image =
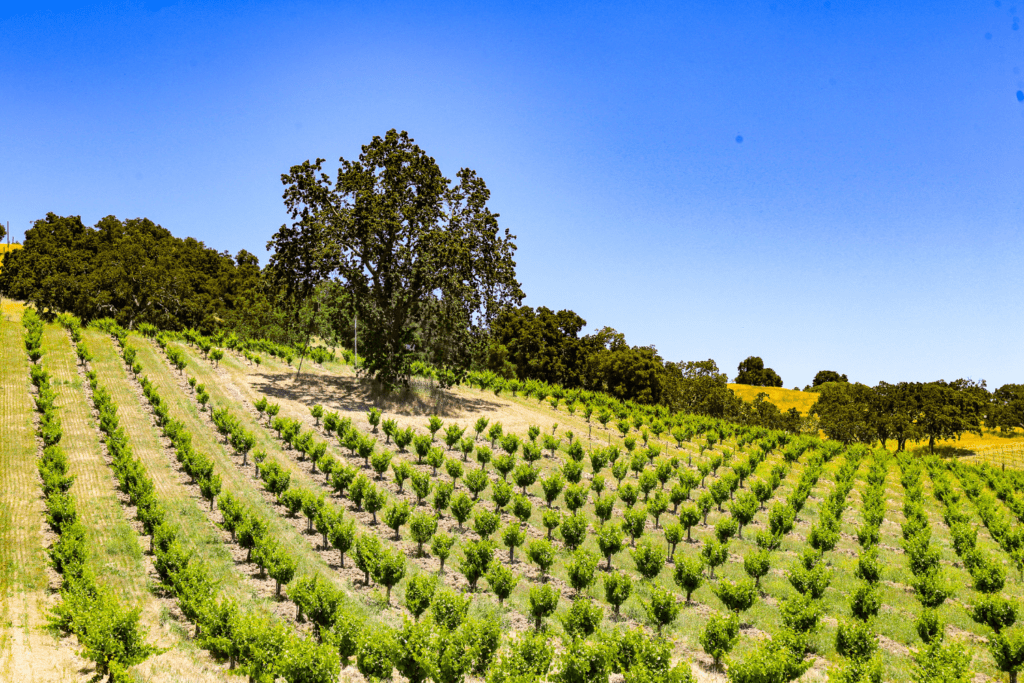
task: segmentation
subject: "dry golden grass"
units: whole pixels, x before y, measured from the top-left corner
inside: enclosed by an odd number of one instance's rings
[[[79,681],[77,673],[85,663],[73,650],[44,632],[45,615],[56,599],[48,592],[42,531],[43,508],[35,462],[36,444],[32,416],[34,412],[28,388],[28,360],[22,344],[21,307],[13,302],[4,300],[0,331],[0,424],[4,425],[0,443],[0,680],[33,683],[47,681]]]
[[[768,393],[768,398],[781,412],[785,412],[794,407],[803,415],[807,414],[817,400],[817,393],[774,387],[761,387],[739,384],[728,384],[729,388],[741,399],[748,402],[752,402],[760,392]]]

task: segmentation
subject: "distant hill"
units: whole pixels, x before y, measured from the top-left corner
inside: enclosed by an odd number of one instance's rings
[[[798,409],[802,415],[806,415],[817,400],[817,393],[774,387],[761,387],[742,384],[728,384],[729,388],[733,390],[736,395],[743,400],[749,402],[753,401],[759,393],[763,392],[768,394],[769,399],[781,412],[785,412],[794,407]]]

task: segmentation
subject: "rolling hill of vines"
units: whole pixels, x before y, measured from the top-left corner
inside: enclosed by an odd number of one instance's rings
[[[470,375],[470,385],[443,391],[420,379],[405,398],[378,396],[357,376],[349,360],[321,351],[296,374],[292,357],[269,344],[218,343],[194,333],[128,332],[107,320],[84,327],[71,315],[46,324],[32,311],[7,304],[2,331],[2,446],[0,450],[0,579],[3,593],[0,679],[26,681],[109,679],[114,681],[237,680],[306,682],[403,679],[411,681],[624,681],[1001,680],[1024,666],[1024,639],[1016,625],[1024,564],[1024,476],[1020,472],[792,435],[536,386],[493,388],[485,375]]]

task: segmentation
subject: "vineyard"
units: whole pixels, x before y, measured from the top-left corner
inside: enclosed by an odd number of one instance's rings
[[[737,425],[535,383],[501,383],[485,372],[448,391],[421,377],[404,395],[380,395],[354,371],[352,357],[319,350],[296,373],[297,357],[273,345],[161,332],[144,325],[132,333],[107,320],[84,327],[70,314],[46,324],[33,311],[8,304],[2,330],[1,567],[3,623],[0,668],[2,680],[222,681],[231,680],[310,682],[345,680],[485,681],[730,681],[1013,680],[1024,665],[1024,634],[1016,624],[1024,574],[1024,475],[1012,469],[888,451]]]

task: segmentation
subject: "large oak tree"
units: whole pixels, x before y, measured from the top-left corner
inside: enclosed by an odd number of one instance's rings
[[[413,360],[420,354],[454,377],[469,367],[473,340],[504,306],[517,305],[524,296],[515,277],[514,236],[498,230],[498,215],[486,207],[491,193],[473,169],[461,168],[454,183],[444,176],[438,166],[406,133],[391,130],[362,147],[358,160],[340,159],[340,167],[334,179],[323,170],[324,159],[298,164],[282,177],[285,205],[292,219],[267,244],[274,252],[270,265],[287,291],[300,299],[310,297],[325,283],[336,279],[345,286],[360,327],[360,354],[369,373],[389,388],[407,384]]]

